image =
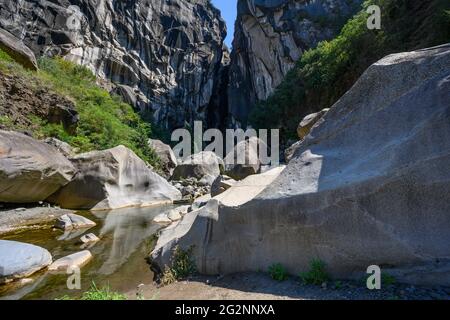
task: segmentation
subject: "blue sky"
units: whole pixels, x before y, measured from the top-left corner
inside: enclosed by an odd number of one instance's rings
[[[236,18],[237,4],[237,0],[212,0],[213,3],[217,8],[221,10],[222,16],[226,22],[227,23],[228,35],[225,41],[228,47],[231,48],[231,44],[233,39],[234,31],[234,25]]]

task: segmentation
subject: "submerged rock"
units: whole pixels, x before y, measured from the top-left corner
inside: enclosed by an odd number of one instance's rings
[[[55,219],[61,216],[72,212],[71,210],[67,210],[58,208],[50,207],[38,207],[23,209],[24,210],[12,209],[0,210],[0,234],[10,233],[14,231],[29,228],[33,228],[34,226],[53,223]]]
[[[225,274],[266,269],[275,262],[280,263],[292,274],[307,271],[312,260],[319,259],[325,263],[331,276],[338,278],[360,278],[370,265],[377,265],[401,282],[435,285],[450,285],[450,203],[448,199],[450,190],[450,44],[438,47],[387,56],[370,67],[352,88],[332,107],[323,123],[314,129],[314,134],[307,136],[287,167],[278,177],[251,199],[245,198],[246,190],[235,186],[218,197],[220,203],[217,210],[188,215],[179,223],[179,227],[162,237],[153,254],[156,263],[162,266],[169,262],[170,248],[177,244],[183,249],[194,247],[192,255],[200,272],[206,274]]]
[[[52,146],[17,132],[7,131],[0,130],[0,202],[15,203],[30,203],[42,201],[66,184],[71,180],[76,171],[72,163],[68,160]]]
[[[49,198],[50,201],[68,209],[83,209],[100,210],[115,209],[133,206],[147,206],[162,203],[168,203],[181,198],[180,192],[160,176],[148,168],[144,161],[139,158],[134,152],[122,145],[112,149],[101,151],[96,151],[78,155],[70,159],[78,170],[78,172],[70,183]]]
[[[88,234],[87,234],[81,237],[80,240],[83,244],[90,244],[95,243],[101,240],[94,234],[92,233]]]
[[[82,216],[74,214],[67,214],[58,218],[55,224],[55,228],[56,227],[63,230],[68,230],[79,229],[90,228],[96,226],[96,223]]]
[[[81,268],[87,264],[93,257],[90,251],[86,250],[58,259],[49,266],[48,270],[52,272],[66,272],[72,268]]]
[[[19,279],[28,277],[38,271],[43,269],[52,263],[52,255],[45,249],[34,245],[12,241],[0,240],[0,283],[5,283]]]

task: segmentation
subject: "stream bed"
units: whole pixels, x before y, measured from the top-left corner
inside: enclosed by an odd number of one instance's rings
[[[67,232],[51,228],[30,229],[0,236],[0,240],[11,240],[33,244],[47,249],[52,255],[54,260],[83,250],[79,241],[81,236],[88,233],[95,233],[101,240],[89,248],[93,256],[92,260],[81,269],[81,290],[68,290],[67,285],[68,274],[52,274],[45,271],[40,272],[30,277],[33,281],[25,285],[19,281],[6,285],[0,286],[0,299],[57,299],[65,296],[76,298],[89,289],[94,282],[98,288],[108,286],[111,290],[124,293],[136,290],[140,284],[148,285],[153,283],[153,274],[146,259],[154,246],[157,232],[161,229],[161,225],[153,223],[153,219],[159,214],[170,210],[174,206],[160,206],[147,208],[129,208],[111,211],[89,212],[76,212],[96,222],[97,226],[90,229],[84,229]]]

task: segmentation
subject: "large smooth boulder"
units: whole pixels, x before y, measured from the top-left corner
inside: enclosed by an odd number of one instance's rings
[[[17,203],[30,203],[42,201],[66,184],[71,180],[76,171],[72,163],[68,160],[52,146],[17,132],[5,131],[0,130],[0,202]]]
[[[227,274],[236,272],[264,270],[274,263],[282,263],[292,275],[308,270],[311,260],[320,259],[326,263],[328,272],[335,278],[362,278],[370,265],[377,265],[401,282],[437,285],[450,285],[450,177],[450,44],[438,47],[387,56],[370,67],[357,82],[331,109],[320,124],[306,138],[287,167],[278,178],[249,202],[223,203],[213,210],[194,216],[188,213],[179,224],[185,228],[177,233],[168,234],[153,254],[154,261],[161,266],[167,263],[171,248],[177,244],[183,249],[194,246],[192,257],[196,262],[199,272],[207,274]],[[233,188],[219,196],[230,193]]]
[[[0,28],[0,49],[8,54],[17,62],[27,69],[36,71],[38,68],[37,62],[34,53],[19,39],[4,29]]]
[[[151,149],[152,148],[158,156],[161,161],[162,166],[165,173],[169,174],[169,176],[172,174],[178,163],[175,155],[171,147],[168,145],[159,140],[149,139],[148,143]]]
[[[176,181],[185,179],[194,178],[199,181],[205,184],[211,185],[214,181],[221,173],[223,171],[224,165],[223,160],[218,157],[215,153],[207,151],[208,152],[202,152],[192,155],[186,159],[180,164],[176,167],[173,174],[171,179]]]
[[[240,142],[236,144],[233,151],[228,154],[224,159],[225,165],[225,174],[236,180],[242,180],[251,175],[259,173],[261,169],[261,163],[258,151],[260,147],[267,147],[264,142],[256,137],[250,137],[252,138]]]
[[[0,240],[0,284],[9,282],[18,279],[27,277],[48,266],[52,263],[52,255],[45,249],[34,245],[12,241]]]
[[[162,203],[170,203],[181,198],[180,192],[157,174],[148,168],[144,161],[139,158],[134,152],[122,145],[112,149],[101,151],[96,151],[78,155],[70,159],[78,170],[78,172],[70,183],[49,198],[50,201],[68,209],[83,209],[100,210],[115,209],[132,206],[147,206]]]
[[[84,250],[59,259],[52,263],[48,268],[49,271],[54,272],[65,272],[72,271],[69,269],[77,268],[81,268],[87,264],[93,257],[89,250]]]
[[[252,175],[241,181],[236,182],[232,187],[212,199],[210,195],[198,199],[187,211],[182,217],[182,220],[161,231],[158,241],[151,255],[153,267],[158,271],[164,270],[166,265],[170,264],[173,250],[180,240],[180,245],[184,245],[188,248],[198,240],[196,237],[200,237],[211,231],[205,230],[202,227],[212,228],[213,220],[217,221],[219,217],[219,209],[225,207],[239,207],[247,203],[253,199],[259,194],[281,174],[286,166],[281,166],[260,174]],[[196,230],[198,220],[202,221],[200,228]],[[193,236],[194,240],[189,237]]]

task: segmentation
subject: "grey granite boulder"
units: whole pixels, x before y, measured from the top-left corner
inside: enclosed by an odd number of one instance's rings
[[[78,155],[70,159],[79,171],[70,183],[49,198],[50,201],[68,209],[80,209],[103,210],[135,206],[147,206],[162,203],[170,203],[174,200],[181,199],[181,193],[164,179],[147,167],[146,163],[142,160],[131,150],[123,146],[119,146],[112,149],[101,151],[96,151]]]
[[[43,141],[46,143],[54,147],[62,154],[66,157],[69,158],[75,156],[76,153],[74,149],[67,143],[55,138],[47,138]]]
[[[17,62],[22,65],[25,69],[37,70],[38,68],[37,62],[33,51],[28,48],[22,41],[4,29],[0,28],[0,49],[7,53],[9,55]]]
[[[193,178],[206,184],[211,185],[218,176],[220,175],[224,168],[224,164],[222,160],[215,153],[211,152],[201,152],[191,156],[185,160],[175,168],[174,172],[171,179],[177,181],[179,180]]]
[[[153,149],[160,159],[163,171],[170,176],[177,165],[177,160],[175,155],[171,147],[168,145],[159,140],[149,139],[148,143],[151,148]]]
[[[59,259],[52,263],[48,268],[50,272],[62,272],[66,273],[68,271],[72,268],[80,268],[84,266],[89,263],[89,262],[93,257],[89,250],[84,250]]]
[[[30,276],[36,272],[45,268],[52,263],[52,256],[47,250],[37,246],[29,244],[12,241],[0,240],[0,284],[5,283]]]
[[[450,169],[450,44],[438,47],[387,56],[370,67],[357,82],[334,106],[306,138],[285,170],[271,183],[252,199],[244,203],[232,199],[227,203],[221,200],[218,209],[196,215],[186,215],[179,224],[185,228],[167,235],[157,247],[154,258],[161,265],[168,261],[169,248],[177,244],[183,249],[194,246],[193,257],[201,274],[226,274],[245,271],[265,270],[274,263],[281,263],[292,274],[307,271],[312,260],[319,259],[326,263],[332,277],[361,279],[370,265],[377,265],[401,282],[450,286]],[[234,187],[218,197],[224,197],[233,191]]]
[[[75,214],[65,214],[57,219],[55,226],[56,227],[63,230],[68,230],[79,229],[90,228],[96,226],[96,223],[82,216]]]
[[[76,171],[72,163],[68,160],[55,148],[41,141],[39,141],[20,133],[0,130],[0,202],[21,203],[29,203],[42,201],[66,184],[71,180]]]
[[[259,156],[258,150],[263,147],[267,148],[264,142],[260,139],[256,137],[251,137],[250,139],[237,143],[233,151],[228,154],[224,159],[225,165],[225,174],[236,180],[240,180],[244,179],[250,175],[256,174],[260,172],[261,168],[261,162]]]

